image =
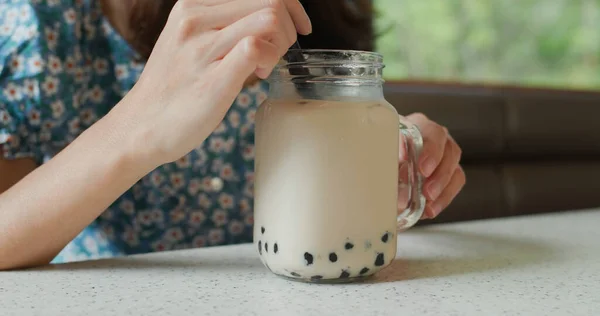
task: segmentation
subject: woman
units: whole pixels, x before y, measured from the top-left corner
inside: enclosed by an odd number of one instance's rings
[[[0,215],[0,269],[11,269],[60,262],[163,250],[247,242],[252,241],[253,123],[255,107],[266,98],[267,87],[263,80],[300,33],[301,44],[307,48],[372,49],[370,1],[306,1],[305,6],[312,20],[297,0],[178,0],[148,1],[136,0],[72,1],[17,0],[0,5],[0,110]],[[459,165],[460,150],[444,128],[417,114],[408,117],[421,128],[425,138],[424,160],[419,163],[422,173],[428,177],[425,189],[429,200],[425,217],[433,218],[448,205],[464,184],[464,175]]]

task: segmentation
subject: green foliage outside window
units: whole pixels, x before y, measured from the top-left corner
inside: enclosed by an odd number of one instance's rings
[[[455,81],[467,83],[484,83],[586,89],[600,89],[600,0],[374,0],[377,12],[377,29],[380,34],[377,41],[377,50],[384,55],[386,66],[384,74],[387,80],[399,79],[445,81]]]

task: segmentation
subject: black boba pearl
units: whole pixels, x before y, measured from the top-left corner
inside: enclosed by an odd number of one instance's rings
[[[306,260],[306,265],[310,265],[313,264],[313,259],[314,261],[313,255],[307,252],[305,252],[304,256],[305,262]]]
[[[295,277],[301,277],[300,274],[299,274],[295,272],[291,272],[290,274]]]
[[[344,246],[345,249],[348,250],[352,249],[354,246],[355,245],[349,242],[347,242]]]
[[[375,261],[375,266],[380,266],[384,265],[384,254],[382,253],[378,253],[378,254]]]
[[[261,227],[261,233],[264,234],[265,232],[265,228],[263,227]]]
[[[323,276],[319,275],[313,275],[315,276],[311,276],[311,280],[319,280],[323,278]]]
[[[265,242],[264,247],[266,252],[268,253],[268,244],[269,243]]]
[[[262,255],[262,246],[261,246],[262,244],[260,240],[258,242],[258,250],[260,255]]]
[[[336,253],[333,252],[329,254],[329,260],[332,262],[336,262],[338,259],[338,255],[337,257]]]
[[[276,242],[273,247],[274,254],[275,253],[279,252],[278,251],[278,245]]]
[[[351,274],[347,271],[346,270],[342,270],[342,273],[341,273],[339,278],[348,278],[350,275]]]
[[[389,233],[387,232],[381,237],[381,241],[384,243],[388,243],[387,242],[389,238]]]
[[[369,268],[365,267],[364,268],[360,270],[360,275],[362,275],[368,272],[369,270]]]

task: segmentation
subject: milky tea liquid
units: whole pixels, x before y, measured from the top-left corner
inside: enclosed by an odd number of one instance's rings
[[[282,99],[270,99],[260,106],[256,116],[255,220],[254,243],[264,264],[275,274],[291,278],[310,281],[351,279],[370,275],[390,264],[396,253],[396,233],[399,127],[399,118],[393,107],[384,100],[364,102],[315,101]]]

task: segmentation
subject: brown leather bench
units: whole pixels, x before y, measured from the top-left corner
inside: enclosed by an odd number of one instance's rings
[[[600,92],[576,91],[490,86],[478,86],[408,82],[386,83],[385,89],[386,99],[396,107],[401,115],[420,111],[432,119],[446,126],[463,149],[463,164],[467,177],[467,185],[451,206],[435,220],[422,223],[447,222],[578,209],[600,206],[600,123]]]

